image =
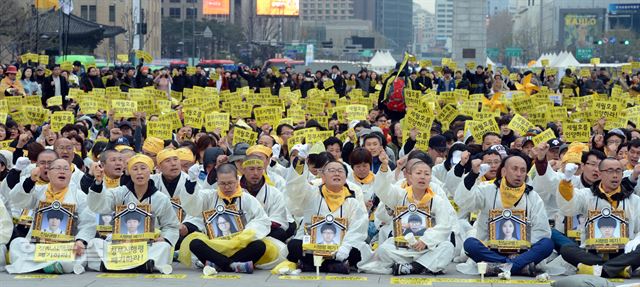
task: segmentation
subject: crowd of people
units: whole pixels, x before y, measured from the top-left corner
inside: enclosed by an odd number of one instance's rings
[[[486,275],[508,279],[512,275],[593,273],[594,266],[603,266],[601,276],[630,278],[640,262],[640,196],[640,130],[635,128],[640,112],[637,108],[638,74],[621,73],[613,78],[606,69],[592,70],[588,76],[568,68],[560,80],[547,69],[509,73],[479,66],[474,71],[443,67],[424,67],[405,61],[389,73],[380,74],[364,69],[353,75],[335,66],[330,70],[296,72],[292,69],[241,66],[235,71],[177,68],[152,71],[142,63],[134,68],[99,69],[76,62],[71,69],[8,65],[0,72],[0,102],[39,96],[42,110],[72,112],[75,120],[55,131],[49,118],[34,122],[21,107],[4,105],[6,118],[0,128],[0,254],[0,267],[11,274],[35,272],[80,274],[86,270],[171,273],[176,261],[210,275],[222,272],[252,273],[256,269],[268,269],[277,274],[314,271],[321,255],[320,271],[334,273],[364,272],[382,274],[443,274],[453,261],[458,272],[477,275],[479,262],[488,263]],[[102,90],[119,86],[118,98],[135,100],[140,91],[154,101],[171,101],[171,109],[140,110],[125,116],[106,106],[86,114],[84,97],[113,97]],[[214,107],[205,113],[224,113],[226,120],[216,126],[192,125],[186,114],[203,106],[186,106],[187,99],[214,100]],[[36,247],[54,243],[68,243],[71,260],[41,259]],[[143,255],[118,261],[110,251],[142,242],[147,245]],[[177,116],[178,125],[168,124],[170,137],[150,136],[152,122],[164,122],[165,113]],[[281,108],[275,119],[265,120],[257,112],[262,105]],[[251,104],[249,114],[236,117],[235,105]],[[365,104],[365,113],[351,113],[351,107]],[[53,97],[62,97],[61,105],[49,103]]]

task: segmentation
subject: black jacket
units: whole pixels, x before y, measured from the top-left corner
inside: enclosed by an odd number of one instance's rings
[[[42,87],[43,96],[42,97],[42,104],[46,107],[46,100],[54,96],[55,96],[55,87],[53,84],[53,75],[45,78]],[[60,76],[61,94],[63,98],[63,104],[67,103],[66,102],[66,97],[69,92],[69,86],[68,82],[65,77]]]

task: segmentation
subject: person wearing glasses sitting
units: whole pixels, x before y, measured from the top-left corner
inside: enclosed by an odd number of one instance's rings
[[[571,245],[565,245],[561,247],[560,252],[564,260],[578,268],[578,273],[586,273],[593,274],[593,265],[602,265],[602,276],[610,278],[616,277],[629,278],[640,261],[640,251],[637,247],[640,243],[640,220],[637,215],[640,210],[640,197],[634,193],[638,188],[637,182],[640,171],[640,165],[635,165],[633,173],[628,177],[623,176],[625,168],[622,162],[614,158],[607,158],[599,162],[598,169],[600,180],[595,182],[590,188],[576,189],[571,180],[571,175],[566,172],[558,187],[558,195],[556,195],[556,201],[560,210],[567,216],[573,216],[577,214],[589,214],[589,211],[601,211],[606,208],[612,211],[619,210],[624,212],[624,217],[628,224],[628,237],[629,241],[624,248],[614,253],[608,253],[607,256],[587,251],[584,247],[586,233],[581,234],[583,246]]]
[[[75,205],[75,213],[72,218],[77,218],[77,231],[73,234],[65,234],[71,237],[69,241],[74,243],[73,252],[76,260],[70,261],[49,261],[39,262],[34,259],[36,245],[41,243],[31,243],[31,236],[35,231],[33,225],[26,237],[15,238],[11,243],[10,248],[11,265],[6,266],[6,270],[12,274],[40,271],[57,274],[72,273],[80,274],[84,272],[87,263],[85,250],[89,241],[95,236],[96,230],[95,214],[88,208],[86,195],[71,181],[72,177],[71,167],[67,161],[60,158],[52,151],[43,151],[39,156],[39,160],[48,155],[56,155],[55,159],[49,163],[39,164],[31,171],[31,175],[25,178],[11,190],[11,200],[15,208],[37,210],[40,202],[67,204]],[[47,170],[45,174],[49,182],[44,185],[36,185],[42,177],[44,168]],[[62,216],[68,219],[72,216]],[[56,211],[52,209],[49,213]],[[65,226],[71,223],[67,222]]]

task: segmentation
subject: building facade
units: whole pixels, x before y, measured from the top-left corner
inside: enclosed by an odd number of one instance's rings
[[[402,55],[403,52],[411,50],[414,36],[413,29],[413,0],[376,0],[376,17],[375,26],[376,30],[386,37],[387,41],[387,47],[396,55]]]
[[[487,9],[486,0],[455,0],[454,5],[453,30],[452,51],[452,58],[457,62],[461,64],[470,61],[474,61],[478,64],[484,65],[486,61],[486,30],[487,32],[486,21]]]
[[[436,26],[435,30],[436,32],[436,46],[445,49],[450,53],[452,46],[451,46],[453,34],[453,26],[454,0],[436,0],[436,12],[435,16]]]

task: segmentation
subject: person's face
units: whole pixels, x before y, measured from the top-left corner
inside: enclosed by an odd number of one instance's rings
[[[18,76],[14,73],[9,73],[11,74],[6,74],[8,78],[12,80],[16,80],[16,76]]]
[[[481,74],[485,71],[481,68],[477,68],[476,70],[476,74]]]
[[[432,170],[427,164],[423,163],[415,163],[410,169],[408,178],[415,190],[419,190],[423,191],[427,189],[429,186],[432,175]]]
[[[248,166],[250,167],[243,168],[243,175],[244,175],[247,182],[252,185],[257,185],[260,181],[262,178],[265,171],[264,167],[262,166]]]
[[[49,230],[58,230],[60,227],[61,220],[57,218],[51,217],[49,217],[48,220]]]
[[[128,78],[129,77],[133,77],[134,73],[134,70],[128,70],[127,73]]]
[[[508,159],[505,164],[501,171],[501,173],[507,181],[507,184],[512,187],[519,187],[523,185],[525,181],[527,174],[527,168],[525,160],[520,157],[513,157]]]
[[[616,158],[619,160],[621,160],[627,158],[628,152],[628,150],[626,146],[623,146],[622,148],[621,146],[617,154]],[[632,162],[631,159],[630,162]]]
[[[632,165],[633,164],[637,163],[640,159],[640,147],[635,147],[631,146],[628,150],[628,155],[629,161]]]
[[[258,141],[258,144],[263,145],[269,148],[272,148],[274,143],[273,144],[273,140],[270,136],[264,135],[263,136],[262,135]]]
[[[598,167],[600,163],[600,161],[596,156],[590,155],[587,159],[587,160],[582,166],[583,171],[582,173],[583,177],[587,182],[591,184],[598,180],[599,178],[599,174]]]
[[[127,227],[128,233],[136,233],[140,222],[136,219],[131,218],[126,221],[126,225]]]
[[[379,127],[383,128],[381,127],[386,127],[388,123],[387,122],[387,118],[385,117],[381,117],[376,121],[375,125]]]
[[[74,156],[74,151],[75,149],[73,144],[72,141],[66,138],[60,138],[55,142],[54,147],[55,150],[61,158],[66,160],[69,162],[71,162]]]
[[[221,231],[224,233],[229,232],[231,228],[231,224],[226,218],[222,216],[218,216],[217,219],[217,225],[220,231]]]
[[[422,223],[419,221],[410,221],[409,224],[409,229],[410,227],[411,231],[416,232],[420,231],[422,228]]]
[[[340,145],[336,143],[327,147],[326,151],[330,153],[335,159],[339,159],[342,158],[341,149]]]
[[[512,221],[509,220],[504,222],[501,229],[502,229],[502,233],[504,234],[505,238],[512,238],[515,227]]]
[[[31,77],[32,75],[33,74],[31,69],[26,69],[24,72],[25,79],[26,77],[27,79]]]
[[[38,155],[38,156],[36,164],[37,167],[41,167],[40,171],[40,175],[39,175],[41,179],[48,182],[49,180],[48,173],[49,175],[49,169],[53,164],[53,163],[56,159],[56,158],[55,154],[49,153],[42,153]]]
[[[194,165],[194,162],[193,162],[186,160],[180,160],[181,170],[186,173],[188,172],[189,168]]]
[[[159,163],[159,168],[163,175],[167,177],[172,179],[178,177],[180,174],[181,170],[180,161],[178,157],[177,156],[173,156],[166,159]]]
[[[333,230],[329,229],[325,229],[322,233],[323,240],[326,244],[327,243],[333,242],[335,236],[335,232]]]
[[[547,160],[558,160],[560,159],[559,152],[559,148],[550,148],[546,154]]]
[[[346,182],[346,172],[344,168],[340,163],[335,162],[331,162],[326,165],[322,171],[322,177],[323,181],[327,186],[333,190],[343,187]]]
[[[615,190],[620,186],[624,169],[621,162],[617,160],[607,160],[602,162],[599,170],[600,175],[601,183],[606,190]]]
[[[294,130],[288,127],[283,127],[281,130],[281,134],[280,136],[284,142],[288,142],[286,141],[293,136],[293,134]]]
[[[109,153],[103,168],[106,175],[111,178],[118,178],[122,176],[124,172],[124,164],[123,155],[119,153],[115,152]]]
[[[534,142],[528,141],[523,145],[521,149],[523,153],[524,153],[530,156],[534,146],[533,143]]]
[[[501,144],[501,139],[498,137],[494,135],[488,135],[490,136],[486,136],[483,141],[482,146],[483,151],[487,150],[488,149],[492,146]]]
[[[584,216],[578,216],[578,222],[580,226],[583,226],[584,225],[586,221],[586,217]]]
[[[369,163],[363,162],[364,163],[360,163],[353,166],[353,170],[355,174],[358,178],[363,179],[367,177],[368,176],[371,169]]]
[[[373,157],[379,156],[379,155],[381,151],[381,145],[379,139],[375,138],[368,138],[364,143],[364,147],[371,153]]]
[[[45,140],[48,146],[49,145],[54,145],[55,142],[57,138],[57,134],[53,132],[48,132],[48,133],[43,136],[45,136]],[[1,132],[0,130],[0,134],[4,134]]]
[[[218,173],[217,176],[218,187],[220,191],[224,194],[229,196],[231,195],[236,191],[238,183],[238,179],[236,175],[233,173]]]
[[[613,238],[614,236],[615,227],[607,226],[601,226],[603,227],[599,227],[600,232],[602,236],[602,238]]]
[[[484,156],[483,155],[482,162],[490,165],[490,170],[485,174],[485,178],[489,180],[496,178],[498,169],[501,163],[501,157],[498,155],[493,154],[489,154]]]
[[[131,169],[130,171],[130,175],[134,184],[140,186],[148,183],[150,177],[151,171],[149,167],[146,164],[139,162],[135,164],[134,164]]]
[[[368,118],[369,116],[369,121],[372,122],[376,120],[374,119],[378,116],[379,112],[380,111],[375,110],[371,110],[369,113]]]
[[[48,174],[49,180],[52,186],[56,188],[61,189],[69,185],[71,178],[70,164],[67,161],[62,159],[57,160],[53,161],[49,168]]]
[[[53,71],[52,69],[52,74],[55,76],[59,76],[61,74],[61,70],[60,67],[54,67]]]

